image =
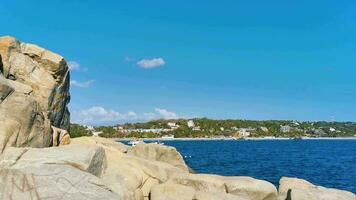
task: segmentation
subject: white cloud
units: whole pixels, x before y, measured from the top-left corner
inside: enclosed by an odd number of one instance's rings
[[[81,69],[80,68],[80,67],[79,63],[78,63],[74,61],[70,61],[66,64],[68,64],[69,70],[73,71]]]
[[[85,72],[89,70],[86,68],[82,68],[80,64],[78,62],[74,61],[70,61],[67,63],[70,71],[78,71]]]
[[[155,111],[162,117],[160,118],[169,119],[173,119],[178,118],[177,114],[173,112],[171,112],[165,109],[156,108]]]
[[[137,65],[142,68],[147,69],[155,68],[165,65],[165,63],[164,59],[160,57],[160,58],[147,59],[143,59],[137,62]]]
[[[71,87],[86,88],[90,87],[94,81],[95,80],[90,80],[82,82],[75,80],[71,80],[70,83]]]
[[[156,108],[154,112],[149,112],[138,114],[134,111],[130,111],[123,113],[110,109],[107,109],[101,106],[93,106],[93,107],[79,111],[74,111],[72,116],[73,122],[83,124],[93,125],[110,124],[128,122],[143,121],[147,121],[157,119],[169,119],[178,118],[178,115],[176,113],[169,111],[165,109]]]
[[[131,119],[135,119],[137,118],[137,114],[135,112],[131,111],[122,114],[113,110],[108,110],[102,107],[98,106],[95,106],[88,109],[80,111],[79,114],[80,120],[84,122],[108,122],[121,120],[125,119],[127,120]]]

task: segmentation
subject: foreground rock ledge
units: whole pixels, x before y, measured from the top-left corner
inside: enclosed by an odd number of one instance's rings
[[[188,168],[181,156],[174,148],[156,144],[141,144],[135,147],[129,147],[111,140],[97,137],[84,137],[71,139],[71,144],[63,146],[37,149],[38,148],[7,148],[0,156],[0,199],[100,199],[135,200],[262,200],[355,200],[355,195],[349,192],[315,186],[304,180],[288,178],[282,178],[280,184],[279,191],[269,182],[248,177],[227,177],[214,175],[189,173]]]

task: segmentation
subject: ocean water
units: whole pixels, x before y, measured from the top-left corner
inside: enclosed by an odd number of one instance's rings
[[[327,187],[347,190],[356,193],[356,140],[291,140],[281,141],[273,140],[251,141],[232,141],[214,140],[212,141],[163,141],[167,145],[174,146],[183,156],[188,165],[197,173],[203,173],[236,176],[250,176],[259,179],[264,179],[278,186],[279,179],[283,176],[300,178],[305,179],[317,185]]]

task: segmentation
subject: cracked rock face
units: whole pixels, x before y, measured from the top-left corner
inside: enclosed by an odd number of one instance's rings
[[[20,147],[47,147],[53,145],[53,132],[51,127],[56,127],[61,129],[68,130],[69,126],[69,112],[67,106],[70,100],[69,87],[69,70],[65,60],[60,56],[38,46],[21,42],[12,37],[0,37],[0,136],[0,154],[7,147],[11,146]]]

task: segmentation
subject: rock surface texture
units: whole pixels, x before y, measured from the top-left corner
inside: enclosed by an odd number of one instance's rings
[[[67,106],[70,100],[69,89],[69,70],[65,60],[60,56],[38,46],[21,42],[12,37],[0,37],[0,136],[0,152],[4,151],[5,148],[10,146],[21,147],[48,147],[53,145],[53,127],[61,129],[68,130],[69,126],[69,112]],[[56,144],[61,141],[55,141]]]
[[[173,147],[169,147],[157,144],[149,144],[139,143],[134,147],[129,149],[128,154],[131,155],[150,160],[165,162],[174,166],[180,168],[184,170],[189,171],[189,170],[183,159],[183,158],[177,150]]]
[[[309,182],[301,179],[295,178],[288,178],[284,177],[280,179],[279,194],[280,195],[279,200],[356,200],[356,195],[350,192],[334,189],[327,188],[319,186],[316,186]]]
[[[134,147],[130,147],[112,140],[98,137],[85,137],[70,139],[68,132],[69,114],[67,107],[69,100],[69,74],[67,65],[62,57],[34,45],[22,43],[11,37],[1,37],[0,42],[0,195],[0,200],[61,200],[94,200],[98,199],[113,200],[356,200],[354,194],[349,192],[316,186],[304,180],[288,178],[281,179],[278,193],[275,186],[268,182],[248,177],[227,177],[214,175],[189,173],[189,169],[181,155],[175,148],[156,144],[146,144],[142,143]]]

